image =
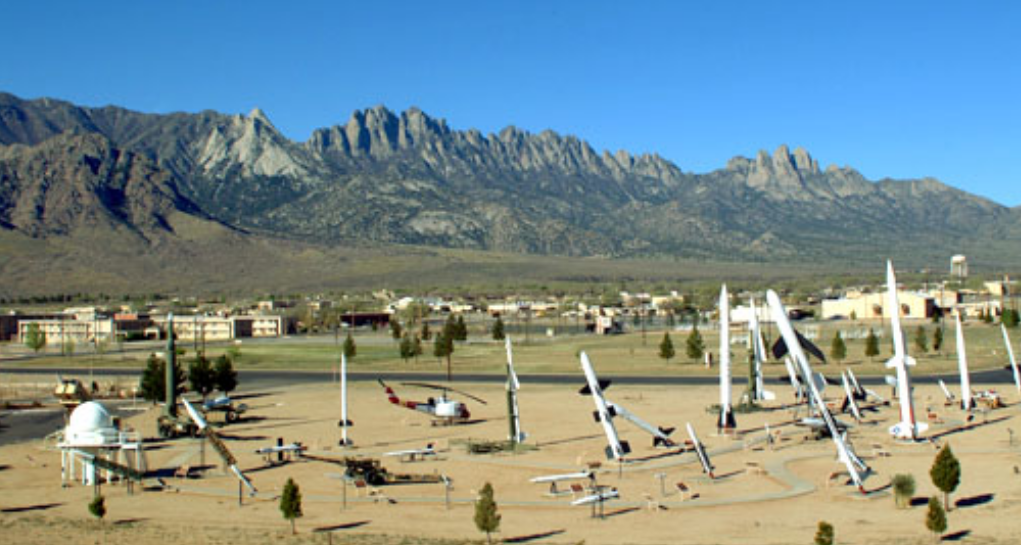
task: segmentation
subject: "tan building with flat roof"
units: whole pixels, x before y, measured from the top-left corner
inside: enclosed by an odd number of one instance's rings
[[[879,319],[892,317],[892,313],[886,309],[886,292],[871,293],[851,292],[842,298],[833,300],[829,299],[822,301],[821,310],[822,319],[844,318],[869,319]],[[935,311],[935,302],[931,296],[914,292],[898,291],[897,297],[901,307],[900,312],[901,317],[923,319],[932,317]]]

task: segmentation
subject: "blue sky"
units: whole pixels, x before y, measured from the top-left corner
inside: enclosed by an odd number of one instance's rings
[[[113,104],[150,112],[215,110],[234,114],[261,107],[279,129],[295,140],[305,140],[314,128],[344,123],[353,110],[383,104],[397,111],[414,105],[458,128],[495,132],[507,125],[579,135],[598,149],[656,152],[688,171],[703,172],[724,166],[729,157],[775,149],[780,143],[805,147],[822,163],[854,166],[871,179],[935,176],[944,182],[1010,206],[1021,205],[1021,2],[729,2],[473,1],[346,2],[32,1],[10,0],[4,3],[0,89],[27,98],[47,96],[92,106]]]

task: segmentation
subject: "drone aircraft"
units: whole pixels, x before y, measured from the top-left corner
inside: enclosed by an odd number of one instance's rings
[[[471,414],[466,404],[448,397],[448,393],[452,392],[463,396],[484,405],[485,401],[479,398],[446,386],[426,383],[408,382],[401,385],[429,389],[440,390],[441,394],[437,398],[430,397],[424,402],[399,399],[393,389],[380,379],[379,383],[384,388],[390,403],[401,407],[435,416],[435,421],[444,424],[455,424],[467,422],[470,418]]]

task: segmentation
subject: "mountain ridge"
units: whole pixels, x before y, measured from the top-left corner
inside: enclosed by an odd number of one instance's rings
[[[772,153],[761,151],[753,158],[735,156],[719,169],[697,175],[656,154],[598,151],[583,139],[546,130],[535,134],[510,126],[495,133],[454,129],[414,107],[398,114],[382,106],[354,111],[345,123],[314,130],[304,142],[289,140],[258,107],[245,115],[212,112],[147,114],[112,106],[89,108],[54,99],[25,100],[0,92],[0,227],[41,238],[68,236],[77,228],[102,222],[150,244],[181,244],[167,216],[181,213],[214,231],[327,245],[404,244],[476,250],[570,256],[716,258],[761,261],[804,259],[840,261],[882,251],[926,261],[989,246],[988,257],[1004,264],[1021,248],[1021,206],[1011,209],[928,178],[870,181],[852,167],[821,166],[806,149],[781,145]],[[90,197],[71,207],[69,195]]]

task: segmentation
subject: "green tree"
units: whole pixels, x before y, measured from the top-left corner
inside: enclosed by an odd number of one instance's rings
[[[819,521],[814,540],[815,545],[833,545],[835,534],[833,525],[824,521]]]
[[[907,474],[895,474],[891,480],[891,484],[895,495],[895,501],[898,508],[903,508],[908,505],[916,490],[916,484],[913,475]]]
[[[45,347],[47,342],[45,333],[40,328],[38,323],[30,323],[27,327],[24,341],[26,346],[31,349],[36,353],[40,352],[41,349]]]
[[[411,358],[415,356],[413,342],[409,334],[405,333],[400,342],[399,349],[400,356],[406,363]]]
[[[88,505],[88,511],[92,516],[101,521],[103,520],[107,512],[104,495],[95,495]]]
[[[455,323],[456,327],[456,333],[455,340],[462,341],[466,341],[468,338],[468,329],[464,320],[463,315],[459,314]]]
[[[703,339],[700,333],[699,333],[697,325],[693,325],[693,328],[686,341],[686,353],[689,359],[698,360],[702,358],[704,353],[705,347]]]
[[[943,332],[941,328],[936,328],[933,335],[933,350],[937,352],[941,352],[943,344],[944,339]]]
[[[928,338],[924,326],[919,326],[916,331],[914,339],[914,343],[916,348],[922,353],[926,353],[928,350]]]
[[[498,531],[501,519],[501,515],[497,511],[497,505],[494,499],[494,491],[492,485],[487,481],[480,492],[479,497],[475,504],[474,521],[476,526],[481,532],[485,532],[488,543],[492,544],[491,533]]]
[[[295,520],[303,516],[302,507],[302,499],[300,490],[297,484],[289,477],[281,494],[279,507],[283,517],[291,523],[292,535],[296,533]]]
[[[421,338],[426,341],[430,340],[432,335],[431,331],[427,322],[424,322],[421,329]]]
[[[949,496],[959,486],[961,478],[961,468],[959,460],[953,454],[949,444],[946,444],[937,455],[930,470],[930,475],[933,483],[944,495],[944,504],[948,510],[950,509]]]
[[[188,378],[192,391],[199,393],[202,397],[204,403],[208,396],[215,389],[216,383],[214,370],[208,359],[199,354],[192,362],[189,367]]]
[[[416,360],[416,365],[418,362],[418,357],[422,355],[423,351],[422,340],[417,336],[415,336],[413,342],[413,354]]]
[[[443,333],[439,333],[434,337],[433,354],[434,356],[440,359],[447,358],[449,364],[452,355],[454,351],[454,345],[453,338]]]
[[[343,353],[349,360],[355,357],[357,353],[357,348],[354,340],[352,335],[349,331],[343,345]]]
[[[505,339],[505,330],[504,325],[500,316],[497,316],[492,328],[492,338],[497,341]]]
[[[151,354],[147,361],[146,367],[140,379],[139,389],[145,399],[155,403],[164,399],[165,395],[165,384],[166,362],[162,358],[158,358],[155,354]],[[178,396],[184,392],[184,387],[187,377],[182,367],[175,362],[174,377],[175,375],[175,391]]]
[[[1021,322],[1021,315],[1017,309],[1004,309],[1001,316],[1001,323],[1009,328],[1014,328],[1018,326],[1019,322]]]
[[[870,360],[879,354],[879,341],[871,327],[866,338],[865,354]]]
[[[236,370],[234,369],[232,359],[226,355],[222,355],[217,358],[214,367],[214,382],[217,389],[227,395],[238,387],[238,375]]]
[[[659,357],[669,362],[676,354],[674,346],[668,332],[665,332],[662,340],[659,346]]]
[[[935,541],[939,542],[942,535],[948,529],[948,523],[946,513],[938,498],[935,495],[928,500],[928,509],[925,522],[926,528],[933,532]]]
[[[839,362],[843,360],[846,356],[846,345],[841,336],[840,332],[836,331],[831,344],[830,356],[835,360]]]
[[[394,340],[398,340],[402,339],[403,335],[403,329],[399,321],[394,316],[390,323],[391,336]]]

